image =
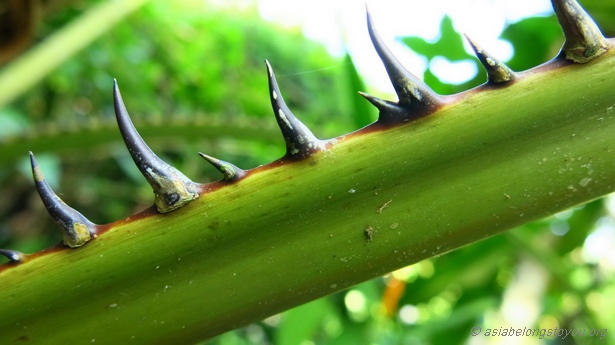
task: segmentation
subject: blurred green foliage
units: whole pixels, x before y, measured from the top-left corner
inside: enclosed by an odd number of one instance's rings
[[[442,57],[451,62],[456,62],[469,60],[476,66],[477,70],[481,69],[479,61],[464,49],[464,38],[454,29],[452,20],[447,15],[441,20],[440,31],[440,35],[437,41],[432,43],[420,37],[411,36],[401,38],[402,42],[409,46],[416,53],[426,57],[428,62],[432,62],[435,57]],[[460,84],[452,84],[441,82],[429,67],[424,74],[424,81],[437,92],[441,94],[452,94],[460,92],[482,84],[485,80],[484,76],[477,74],[472,79]]]
[[[234,123],[249,119],[262,123],[272,123],[263,59],[268,59],[274,67],[285,98],[291,109],[321,138],[350,132],[375,120],[375,113],[354,91],[365,89],[349,55],[342,59],[329,56],[322,47],[303,38],[299,31],[280,29],[259,19],[254,9],[230,13],[189,1],[168,2],[156,1],[149,4],[46,77],[39,85],[0,110],[0,143],[14,137],[23,142],[24,158],[28,149],[28,133],[50,132],[48,153],[37,156],[45,175],[62,198],[98,224],[120,219],[151,204],[151,192],[126,153],[119,136],[110,137],[102,148],[75,141],[72,154],[54,154],[54,140],[77,123],[96,133],[99,119],[112,120],[111,80],[117,77],[129,111],[137,124],[158,123],[169,129],[187,121],[206,128],[208,119]],[[605,211],[602,199],[589,204],[398,271],[210,340],[206,344],[442,344],[485,343],[485,337],[470,337],[471,327],[492,328],[506,327],[607,329],[615,323],[613,264],[587,257],[587,239],[612,217]],[[44,248],[60,238],[36,194],[25,161],[0,167],[0,247],[32,252]],[[217,180],[221,177],[195,155],[200,150],[247,169],[281,157],[282,137],[277,145],[257,139],[247,142],[241,138],[203,138],[191,132],[165,139],[144,136],[155,152],[197,181]],[[514,46],[515,54],[508,64],[515,70],[525,70],[552,58],[561,44],[561,34],[554,17],[527,18],[508,26],[501,36]],[[429,60],[439,55],[453,62],[471,59],[449,17],[441,22],[442,36],[435,44],[416,37],[406,37],[401,40]],[[82,1],[78,7],[68,7],[47,19],[40,29],[41,39],[80,16],[88,7]],[[441,83],[429,69],[423,78],[439,93],[456,93],[484,82],[483,72],[461,85]],[[553,344],[582,344],[615,342],[613,332],[602,339],[587,337],[524,339]],[[510,305],[519,306],[521,321],[514,319]],[[486,340],[492,344],[503,340],[497,338]]]

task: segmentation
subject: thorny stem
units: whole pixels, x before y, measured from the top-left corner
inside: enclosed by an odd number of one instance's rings
[[[581,14],[573,1],[553,1],[568,41],[563,51],[579,55],[586,65],[581,67],[554,60],[500,88],[480,87],[462,94],[442,98],[413,80],[383,45],[368,16],[370,34],[398,93],[399,103],[368,97],[382,112],[377,124],[341,138],[325,150],[311,150],[321,144],[293,115],[283,102],[272,71],[268,64],[272,105],[287,142],[287,158],[299,155],[291,164],[275,164],[254,169],[247,177],[208,191],[206,197],[193,201],[190,206],[169,214],[144,212],[86,233],[99,236],[81,250],[53,248],[22,261],[20,254],[2,249],[1,253],[16,262],[0,266],[0,277],[4,285],[0,292],[0,343],[20,340],[74,343],[88,339],[101,343],[141,342],[146,343],[195,342],[365,280],[595,198],[615,190],[615,161],[610,153],[615,149],[615,115],[611,90],[615,87],[615,56],[598,37],[577,33],[594,32],[590,18]],[[129,118],[117,87],[113,88],[119,128],[136,163],[155,189],[158,198],[164,198],[179,180],[182,189],[201,187],[157,158],[140,138]],[[35,181],[50,214],[65,226],[81,218],[64,205],[47,186],[32,156]],[[225,164],[202,155],[222,168]],[[151,174],[165,177],[163,184]],[[234,174],[224,167],[225,178]],[[95,311],[97,317],[82,317]]]

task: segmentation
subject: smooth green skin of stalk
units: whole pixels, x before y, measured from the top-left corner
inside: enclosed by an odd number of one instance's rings
[[[207,193],[177,211],[113,223],[109,230],[83,247],[52,252],[0,271],[0,343],[5,344],[27,340],[31,343],[76,344],[160,344],[196,342],[419,261],[615,191],[615,54],[610,52],[586,65],[571,65],[528,73],[508,87],[469,91],[456,101],[423,119],[389,129],[350,135],[327,151],[303,161],[258,170],[238,182]],[[373,228],[370,241],[364,230]]]

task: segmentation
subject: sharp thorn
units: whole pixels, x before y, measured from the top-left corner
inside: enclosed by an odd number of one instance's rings
[[[465,34],[464,35],[470,44],[475,52],[477,57],[481,63],[485,68],[487,72],[489,82],[496,84],[505,83],[515,79],[515,73],[507,66],[482,49],[478,44]]]
[[[556,15],[561,26],[565,37],[565,41],[561,53],[567,59],[577,63],[586,63],[606,52],[609,47],[609,43],[602,34],[594,21],[580,5],[576,0],[552,0],[552,4]]]
[[[114,80],[113,92],[114,94],[114,104],[117,121],[121,134],[132,157],[138,168],[153,188],[155,196],[155,203],[157,210],[161,213],[166,213],[177,209],[198,197],[198,184],[189,179],[179,171],[157,157],[144,141],[136,130],[129,116],[120,93],[119,88],[116,81]]]
[[[244,176],[246,172],[231,163],[214,158],[203,153],[199,152],[198,154],[217,169],[224,175],[223,180],[228,181],[234,181],[239,179]]]
[[[53,191],[45,180],[41,170],[36,161],[34,155],[30,152],[30,158],[35,185],[44,205],[51,216],[55,221],[63,230],[63,243],[71,248],[80,247],[96,236],[96,231],[97,225],[91,222],[79,212],[65,204]]]
[[[286,104],[279,89],[273,70],[268,61],[265,61],[267,68],[269,84],[269,89],[272,106],[276,119],[284,137],[286,144],[287,151],[285,157],[295,159],[301,159],[306,158],[315,152],[324,149],[324,142],[316,138],[308,128],[294,116]]]
[[[369,34],[375,49],[383,63],[398,97],[399,98],[398,105],[405,110],[404,117],[397,122],[403,122],[429,114],[435,111],[442,103],[442,98],[432,90],[423,82],[403,67],[384,43],[376,30],[372,19],[368,9],[367,12],[367,24]],[[382,109],[380,109],[380,117],[394,117],[399,114],[390,114]],[[390,119],[382,119],[387,122],[395,122]]]
[[[25,259],[25,255],[19,251],[13,250],[4,249],[0,249],[0,255],[2,255],[6,257],[12,262],[21,262]]]
[[[381,115],[378,120],[378,123],[383,124],[394,124],[405,121],[410,121],[410,118],[404,119],[407,112],[397,103],[381,99],[363,92],[359,91],[358,93],[367,100],[378,109]],[[387,114],[387,116],[382,116],[382,114]]]

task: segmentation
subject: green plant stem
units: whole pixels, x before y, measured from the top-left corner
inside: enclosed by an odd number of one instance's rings
[[[0,106],[7,104],[38,82],[51,71],[100,36],[108,31],[111,27],[136,10],[149,0],[132,0],[128,1],[115,0],[102,2],[94,7],[77,19],[35,47],[31,49],[18,59],[10,64],[0,72]]]
[[[24,340],[53,343],[140,344],[190,343],[202,340],[405,266],[479,240],[615,191],[615,54],[611,51],[587,64],[544,68],[525,73],[511,86],[468,91],[437,112],[412,123],[387,129],[350,134],[330,149],[303,161],[260,168],[241,180],[216,189],[214,184],[199,199],[176,211],[164,215],[134,216],[110,225],[108,231],[81,248],[50,251],[30,258],[21,264],[0,266],[0,344]]]

